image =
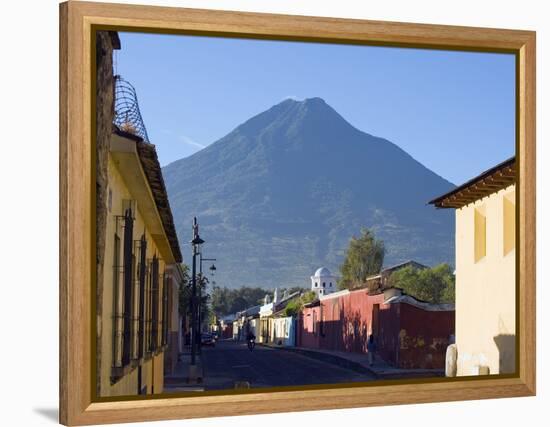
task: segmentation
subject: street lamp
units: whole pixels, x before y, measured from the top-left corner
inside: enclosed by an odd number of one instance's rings
[[[199,228],[196,217],[194,217],[193,224],[193,238],[190,243],[192,244],[192,287],[191,310],[191,329],[190,333],[191,337],[191,365],[196,366],[196,332],[197,328],[196,295],[196,257],[200,252],[200,247],[204,242],[199,235]]]

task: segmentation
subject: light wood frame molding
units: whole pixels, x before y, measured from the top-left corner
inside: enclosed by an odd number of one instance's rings
[[[60,422],[67,425],[77,425],[235,415],[461,400],[535,395],[535,116],[535,32],[525,31],[313,17],[68,1],[60,5]],[[91,288],[93,243],[92,181],[91,38],[94,26],[161,32],[309,41],[484,51],[510,52],[516,55],[517,132],[518,192],[517,325],[519,373],[513,376],[458,378],[412,384],[389,380],[377,385],[279,391],[267,394],[253,389],[239,394],[211,395],[100,402],[92,401],[91,356]]]

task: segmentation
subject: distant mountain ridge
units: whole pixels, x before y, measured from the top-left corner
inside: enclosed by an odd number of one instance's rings
[[[286,100],[244,122],[227,135],[191,156],[174,162],[164,168],[163,172],[180,242],[190,241],[192,217],[197,216],[200,224],[205,256],[218,258],[215,282],[222,286],[237,287],[242,285],[271,287],[308,286],[310,275],[320,266],[324,265],[337,272],[350,238],[359,234],[361,227],[373,228],[377,237],[385,241],[387,252],[384,264],[389,265],[410,259],[429,265],[441,262],[454,262],[454,219],[452,211],[438,211],[426,205],[427,201],[454,188],[452,184],[428,169],[390,141],[367,134],[355,128],[320,98],[312,98],[302,101]],[[189,262],[190,250],[183,247],[184,258]]]

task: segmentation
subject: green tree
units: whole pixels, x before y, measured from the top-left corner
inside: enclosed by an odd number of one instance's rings
[[[185,264],[181,264],[182,269],[183,273],[183,280],[179,284],[178,292],[179,300],[179,313],[182,315],[186,315],[189,313],[191,297],[191,289],[190,280],[189,267]]]
[[[223,287],[214,287],[212,291],[211,300],[211,307],[216,316],[221,317],[243,310],[262,303],[265,296],[269,291],[259,287],[243,287],[235,289],[230,289]]]
[[[179,304],[179,313],[182,315],[190,315],[192,294],[192,286],[191,275],[189,271],[189,267],[185,264],[181,264],[183,275],[183,279],[179,284],[178,294]],[[204,320],[210,318],[210,310],[209,303],[210,297],[207,292],[208,277],[199,275],[197,275],[196,291],[197,301],[199,301],[200,305],[201,318]],[[200,300],[198,299],[200,295]]]
[[[423,269],[417,269],[412,266],[408,266],[392,273],[389,279],[390,286],[402,288],[404,292],[420,300],[432,303],[453,303],[455,300],[455,280],[452,269],[449,265],[444,263],[431,268]]]
[[[212,291],[211,298],[211,307],[213,312],[218,316],[222,317],[229,314],[228,302],[229,298],[229,294],[230,290],[224,287],[214,286]]]
[[[298,297],[292,299],[286,306],[284,312],[286,316],[295,316],[302,310],[304,305],[315,300],[317,297],[316,293],[312,291],[307,292],[303,293]]]
[[[367,277],[379,273],[383,264],[385,252],[384,241],[376,239],[374,234],[370,229],[362,228],[360,238],[354,236],[351,240],[349,244],[344,262],[340,268],[341,276],[338,285],[340,289],[348,289],[354,286],[364,284]]]

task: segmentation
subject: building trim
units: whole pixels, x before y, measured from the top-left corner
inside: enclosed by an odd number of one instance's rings
[[[461,208],[476,201],[499,191],[516,183],[516,165],[515,156],[489,169],[452,190],[428,202],[438,208]]]
[[[170,251],[173,259],[166,258],[165,261],[169,264],[173,262],[182,263],[182,257],[165,186],[160,165],[158,159],[154,145],[143,142],[139,136],[114,128],[114,137],[111,141],[111,153],[115,158],[129,155],[135,159],[139,164],[137,167],[143,176],[146,185],[148,189],[149,197],[154,205],[151,209],[156,212],[156,216],[159,222],[160,228],[155,227],[151,230],[157,230],[162,233],[152,233],[153,237],[161,249],[164,245]],[[132,183],[126,183],[131,188]]]

